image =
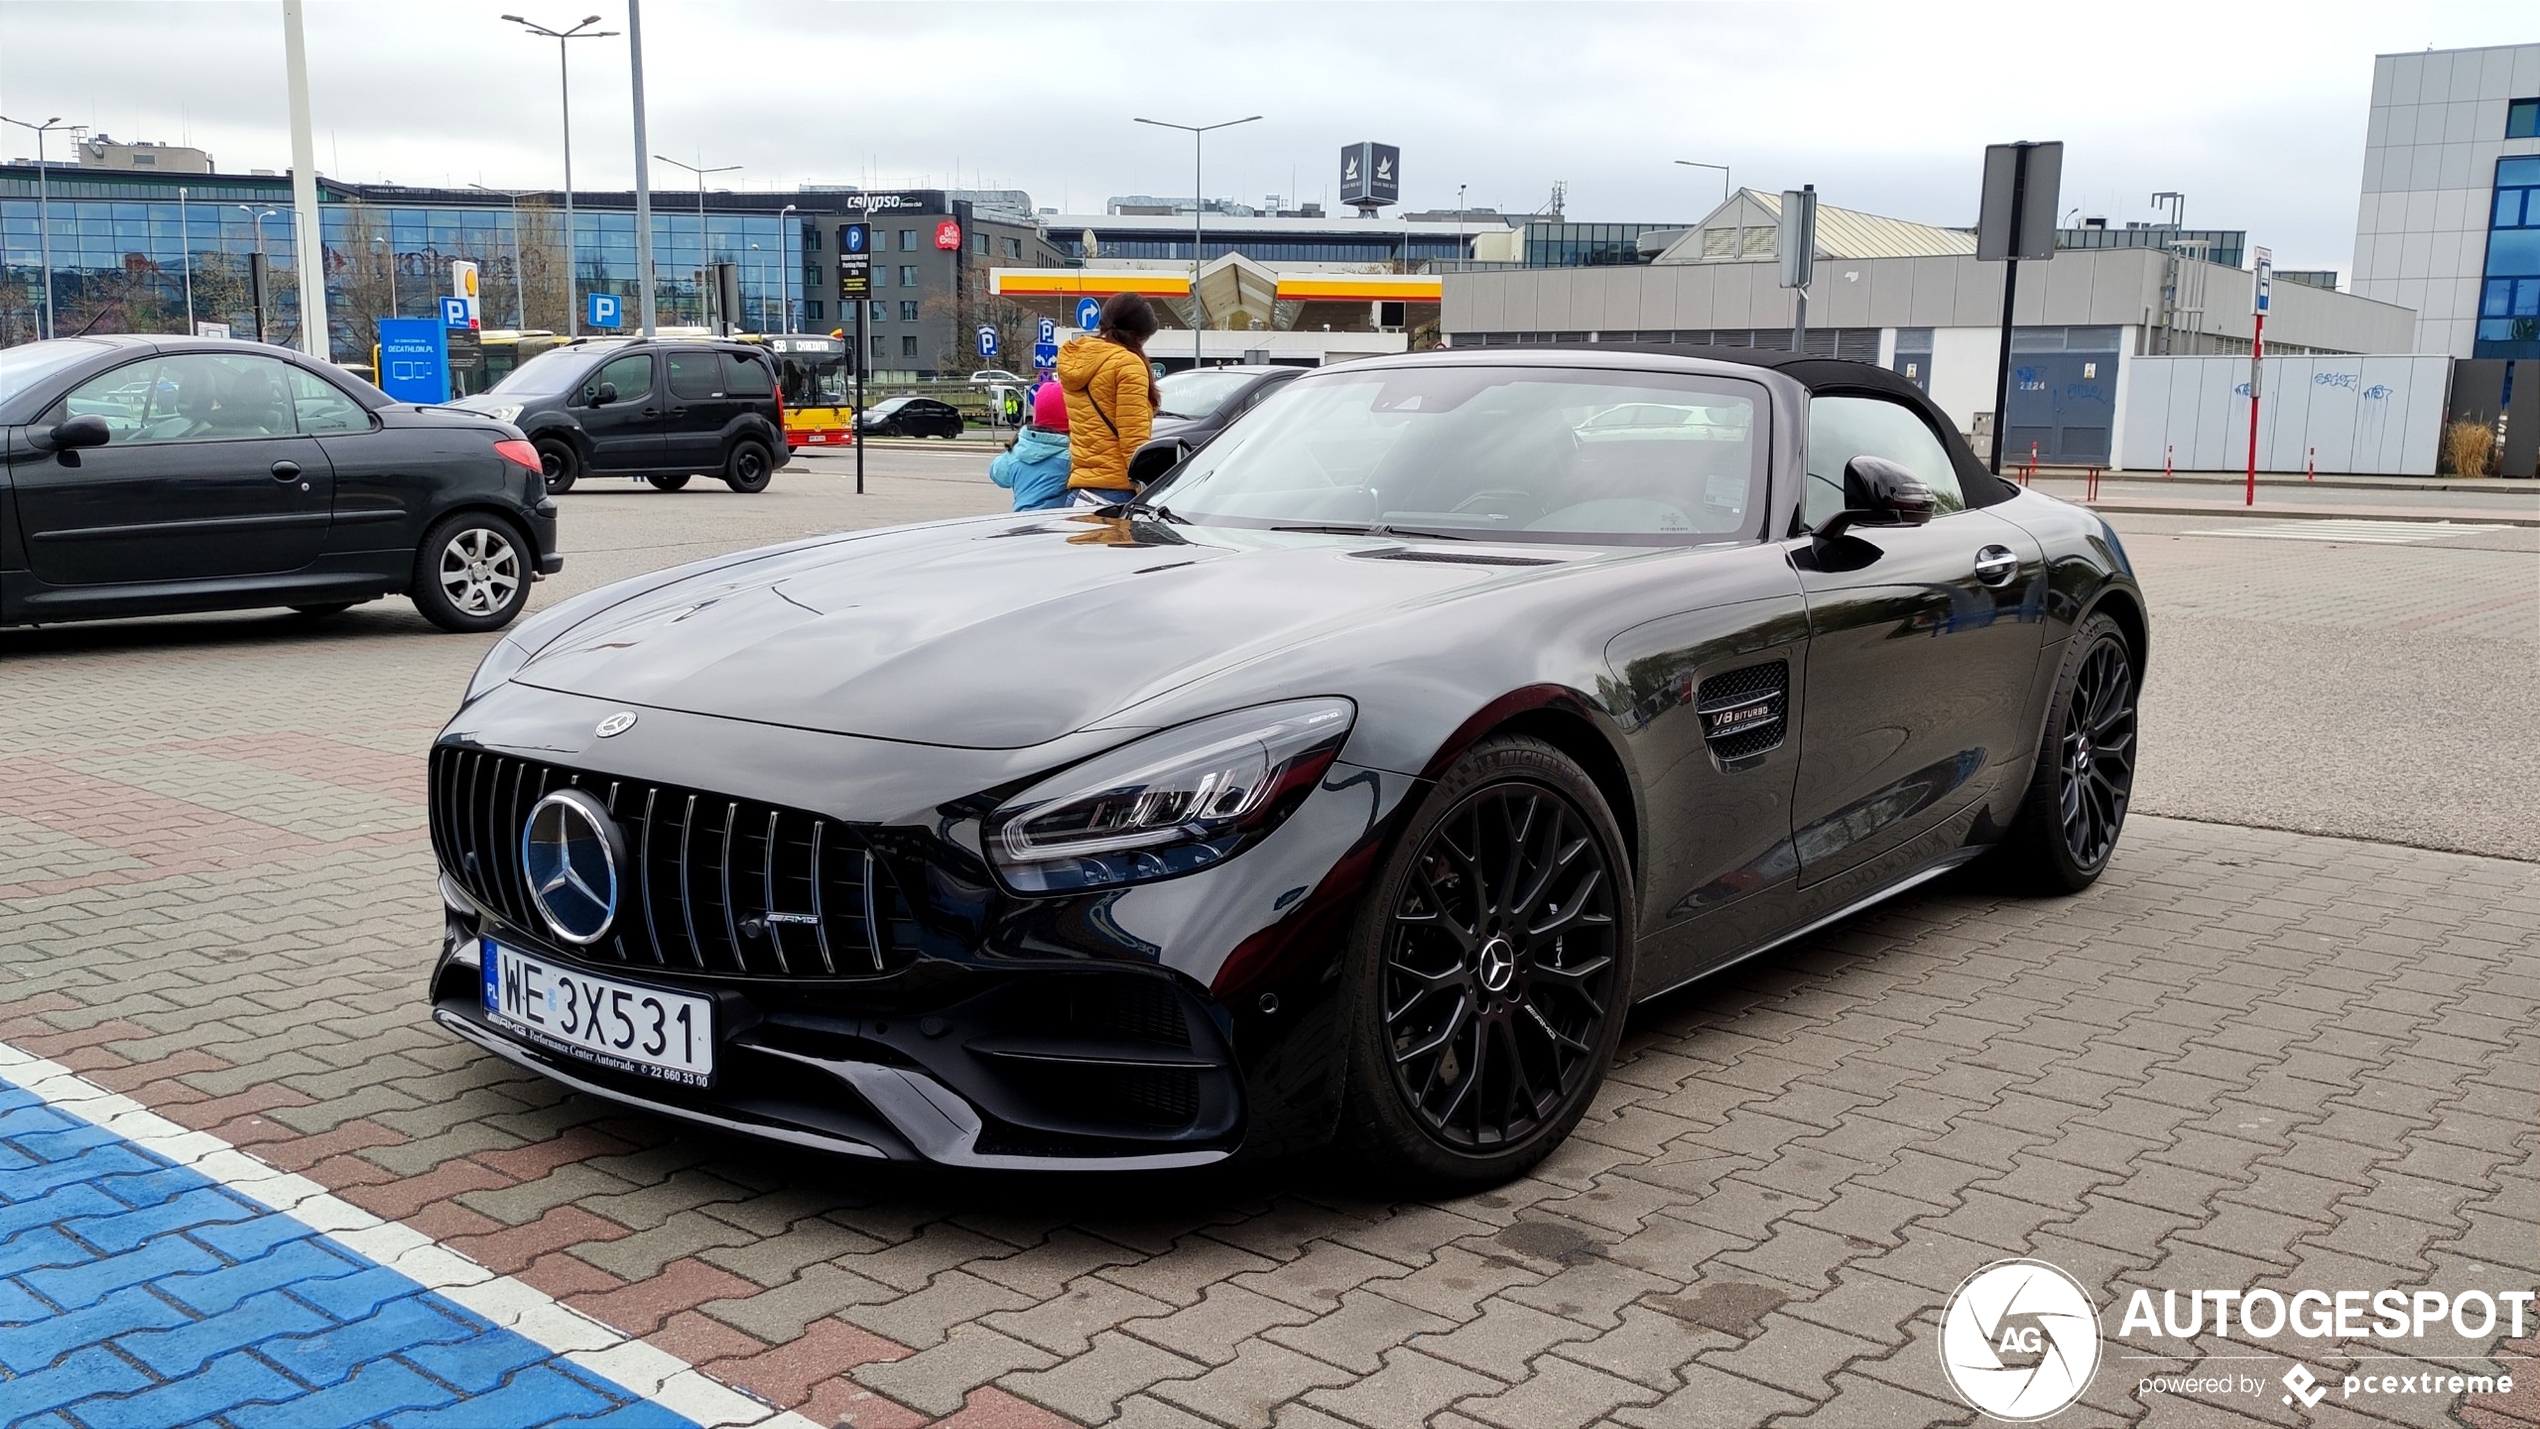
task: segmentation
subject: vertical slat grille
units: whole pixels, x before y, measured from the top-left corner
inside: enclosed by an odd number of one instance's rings
[[[844,828],[802,811],[669,786],[585,774],[501,755],[444,746],[431,755],[429,799],[434,850],[445,870],[477,901],[533,937],[544,931],[518,853],[529,812],[546,794],[570,785],[599,796],[622,832],[631,867],[623,869],[620,907],[609,937],[573,955],[633,967],[757,977],[855,977],[896,970],[914,958],[916,926],[900,899],[877,879],[870,853]]]

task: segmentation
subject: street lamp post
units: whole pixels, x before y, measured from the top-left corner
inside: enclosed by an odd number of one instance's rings
[[[514,263],[512,274],[514,285],[515,331],[525,331],[524,275],[520,239],[520,215],[517,200],[525,194],[541,192],[535,189],[517,191],[493,189],[480,183],[470,183],[472,189],[506,197],[510,200],[512,219],[511,246]]]
[[[790,225],[788,216],[797,211],[797,205],[787,204],[780,210],[780,270],[779,279],[782,286],[784,311],[783,326],[787,334],[795,332],[795,307],[791,286],[795,275],[791,263],[789,240]]]
[[[48,340],[54,336],[53,267],[50,249],[48,171],[44,152],[46,135],[56,129],[80,129],[86,126],[65,125],[57,115],[39,124],[0,116],[0,121],[30,130],[36,135],[39,197],[39,231],[42,272],[42,336]]]
[[[705,179],[708,174],[738,171],[743,165],[711,166],[702,167],[655,154],[654,159],[690,171],[697,179],[697,212],[700,226],[699,295],[701,325],[710,326],[706,319],[707,310],[706,291],[710,279],[711,247],[707,216]]]
[[[761,292],[761,333],[769,331],[768,317],[767,292],[764,277],[763,259],[752,259],[752,279],[760,284]],[[760,244],[751,243],[747,246],[752,253],[764,253]]]
[[[1192,133],[1194,145],[1194,249],[1191,288],[1191,314],[1194,336],[1194,371],[1202,366],[1202,348],[1204,325],[1200,287],[1200,274],[1203,261],[1202,224],[1204,213],[1204,187],[1201,175],[1201,147],[1203,136],[1210,131],[1256,121],[1264,116],[1256,115],[1234,120],[1196,126],[1138,117],[1135,122]]]
[[[1726,203],[1731,195],[1730,166],[1678,159],[1674,161],[1677,165],[1705,169],[1717,169],[1723,176],[1722,204]]]
[[[500,18],[521,25],[531,35],[558,41],[564,172],[564,223],[567,287],[568,336],[578,336],[579,307],[575,286],[576,250],[571,163],[568,40],[610,37],[620,32],[589,30],[603,18],[595,14],[562,32],[532,22],[517,15],[505,15]]]
[[[256,324],[256,342],[266,342],[268,325],[265,307],[265,286],[270,273],[261,226],[264,219],[276,215],[278,211],[272,208],[257,210],[251,205],[242,203],[235,206],[250,214],[253,222],[256,260],[254,291],[253,295]]]

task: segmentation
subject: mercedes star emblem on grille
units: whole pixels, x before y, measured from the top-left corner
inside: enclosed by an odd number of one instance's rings
[[[605,718],[596,725],[595,734],[601,738],[609,738],[622,733],[633,726],[637,721],[636,713],[629,711],[620,711]]]
[[[560,938],[577,946],[593,944],[607,934],[618,908],[620,872],[625,856],[622,837],[602,803],[581,789],[565,789],[546,795],[533,807],[523,829],[521,859],[532,898],[549,929]]]

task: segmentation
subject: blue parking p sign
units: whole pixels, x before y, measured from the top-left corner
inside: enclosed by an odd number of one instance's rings
[[[999,341],[997,330],[992,326],[982,324],[976,330],[978,356],[985,358],[993,358],[998,353]]]
[[[445,296],[440,299],[441,314],[445,328],[464,329],[471,327],[467,299],[455,296]]]
[[[1045,345],[1054,344],[1057,340],[1057,325],[1053,319],[1044,317],[1038,320],[1036,344]]]
[[[614,328],[622,325],[620,297],[613,294],[594,292],[588,295],[588,308],[587,321],[591,327]]]
[[[1082,330],[1088,332],[1096,331],[1099,327],[1101,306],[1097,299],[1090,297],[1080,298],[1075,310],[1076,325]]]

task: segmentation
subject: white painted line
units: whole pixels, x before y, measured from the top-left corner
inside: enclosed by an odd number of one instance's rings
[[[678,1357],[592,1319],[518,1280],[497,1274],[402,1223],[387,1221],[330,1193],[307,1177],[279,1170],[206,1133],[189,1130],[48,1060],[0,1041],[0,1076],[30,1092],[51,1107],[75,1116],[329,1237],[338,1244],[586,1370],[710,1429],[820,1429],[796,1412],[781,1411],[705,1375]]]
[[[2509,528],[2500,525],[2388,519],[2337,518],[2333,519],[2298,519],[2237,527],[2189,531],[2187,535],[2248,539],[2277,539],[2372,544],[2405,544],[2452,537],[2483,535]]]

